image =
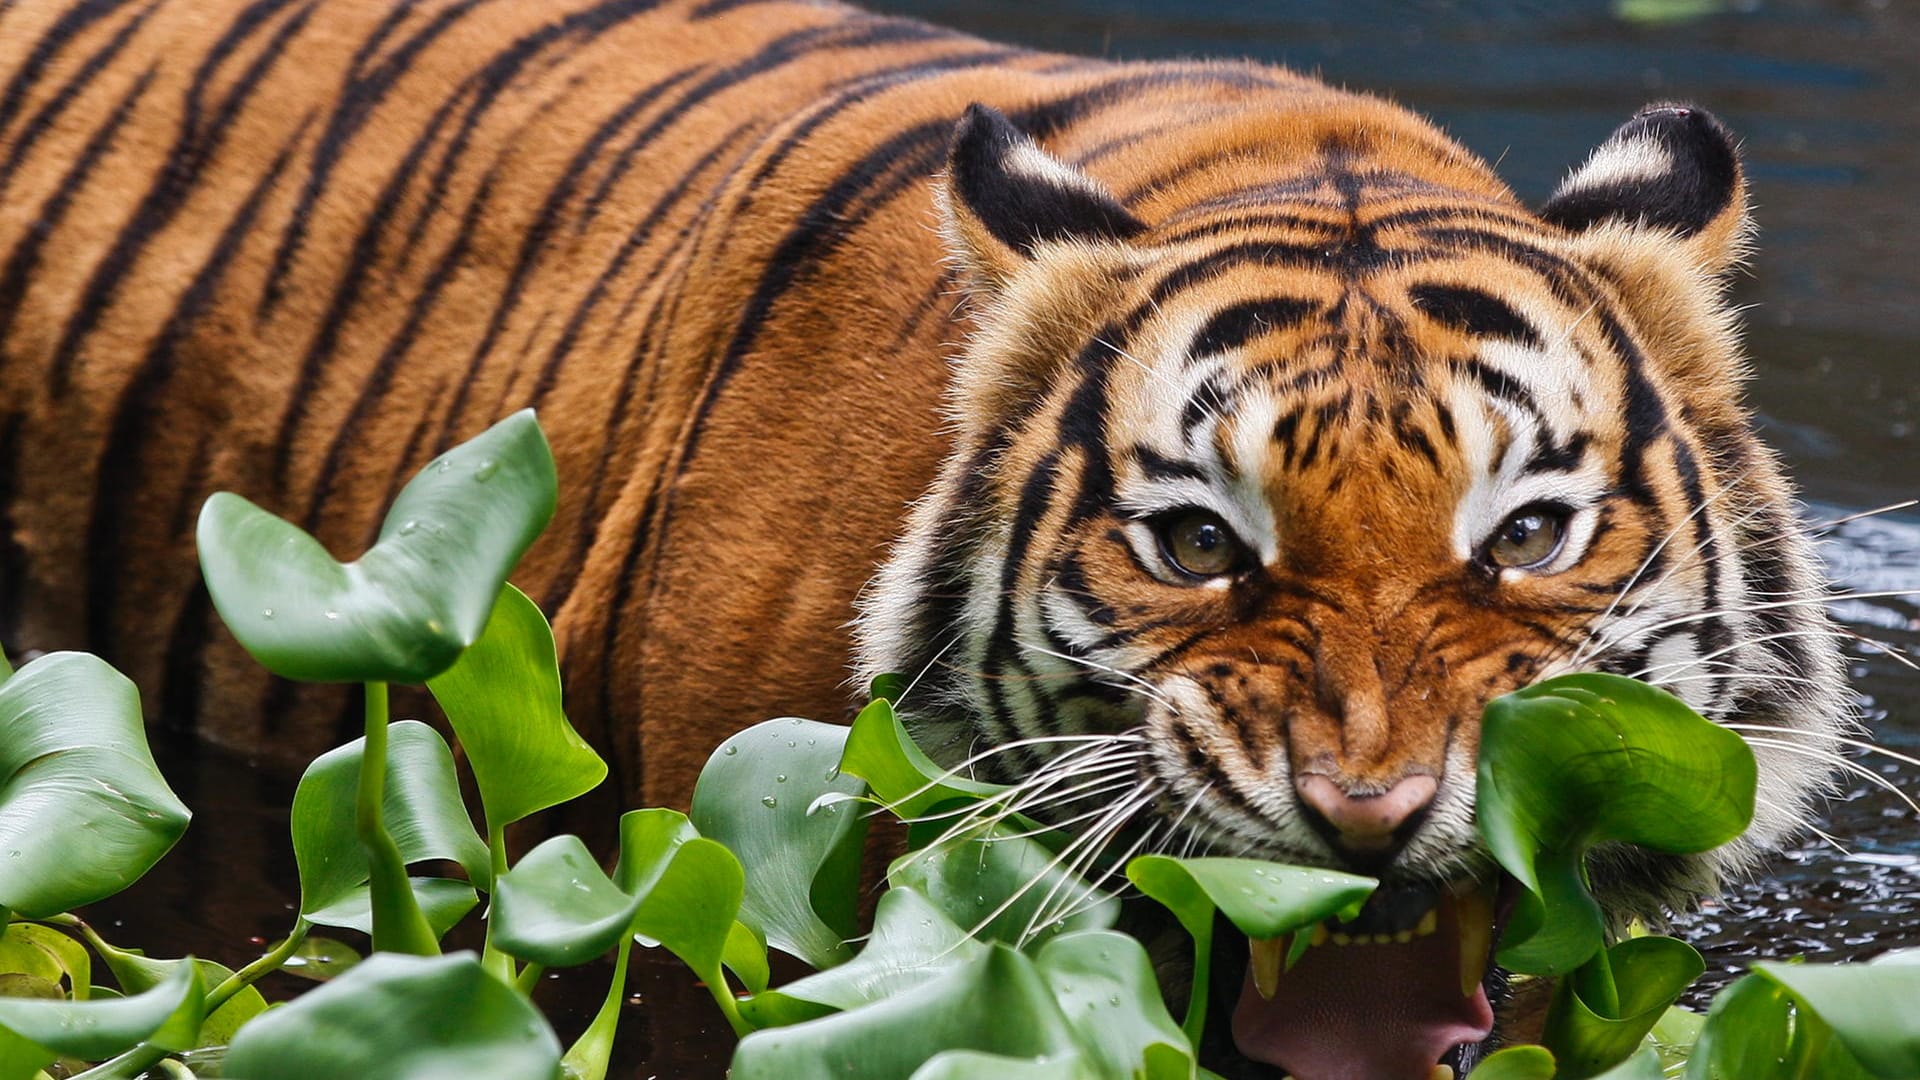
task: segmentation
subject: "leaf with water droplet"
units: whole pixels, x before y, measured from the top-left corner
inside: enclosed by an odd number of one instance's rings
[[[530,410],[522,411],[448,452],[408,483],[389,511],[375,545],[354,562],[341,563],[302,529],[231,493],[217,493],[203,506],[196,532],[203,572],[216,610],[248,652],[275,674],[307,681],[373,681],[420,683],[446,669],[483,632],[505,577],[552,515],[557,488],[551,452]],[[454,463],[493,461],[498,472],[483,499],[453,469]],[[434,526],[409,530],[410,522]]]

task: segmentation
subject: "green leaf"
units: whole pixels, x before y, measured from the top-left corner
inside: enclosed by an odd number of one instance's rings
[[[511,955],[551,966],[581,964],[607,952],[624,934],[635,934],[667,947],[705,979],[717,976],[741,903],[745,874],[734,855],[718,843],[699,837],[685,817],[668,809],[633,810],[621,818],[621,857],[612,879],[602,872],[579,838],[565,835],[543,843],[500,878],[492,924],[494,944]]]
[[[903,675],[895,673],[884,673],[872,678],[869,687],[869,698],[874,699],[884,699],[896,707],[910,685],[910,680]]]
[[[742,1004],[742,1012],[759,1027],[785,1025],[895,997],[979,958],[986,950],[986,944],[972,938],[926,898],[910,887],[898,886],[883,892],[878,901],[872,935],[856,957],[845,963],[761,994]]]
[[[487,973],[471,952],[428,958],[378,953],[338,978],[254,1020],[235,1037],[226,1061],[224,1074],[232,1080],[451,1080],[462,1077],[485,1077],[489,1080],[558,1080],[561,1049],[551,1029],[529,1001]]]
[[[424,916],[436,939],[442,937],[478,904],[478,896],[472,884],[463,880],[426,877],[409,877],[408,883]],[[329,905],[304,915],[311,923],[355,930],[372,936],[373,919],[370,889],[360,885]]]
[[[159,959],[148,957],[136,951],[119,949],[102,943],[95,946],[103,962],[113,974],[123,995],[143,994],[179,978],[183,968],[195,969],[201,987],[208,990],[218,986],[235,973],[217,962],[201,959]],[[205,1019],[190,1046],[225,1045],[243,1024],[267,1009],[267,1003],[258,989],[249,986],[236,993]]]
[[[762,1030],[746,1036],[737,1047],[729,1075],[732,1080],[893,1080],[908,1075],[943,1051],[970,1050],[1022,1059],[1078,1055],[1078,1041],[1033,962],[1005,945],[992,945],[980,956],[923,985],[868,1006],[790,1026]]]
[[[11,1045],[0,1041],[0,1080],[17,1080],[33,1076],[36,1070],[63,1054],[90,1060],[107,1059],[146,1040],[166,1051],[190,1049],[200,1025],[204,990],[193,965],[180,964],[165,982],[134,996],[83,1002],[77,1001],[0,998],[0,1027],[21,1040]]]
[[[216,493],[203,507],[196,530],[202,569],[211,598],[223,621],[255,659],[279,676],[306,681],[422,683],[447,669],[464,649],[480,638],[506,576],[552,517],[557,487],[553,458],[531,410],[515,414],[435,459],[402,490],[385,519],[376,544],[356,561],[340,564],[304,530],[232,493]]]
[[[723,964],[736,974],[749,992],[757,994],[767,991],[771,976],[766,944],[755,929],[736,919],[729,931],[722,959]]]
[[[61,953],[56,953],[53,938],[71,945],[78,944],[51,928],[28,923],[0,924],[0,974],[17,974],[33,976],[51,983],[58,983],[68,972]],[[86,989],[77,985],[83,998]],[[84,960],[85,954],[83,949],[80,957]]]
[[[1356,915],[1378,883],[1375,879],[1333,871],[1295,867],[1249,859],[1217,857],[1185,859],[1162,855],[1143,855],[1128,862],[1126,875],[1141,892],[1169,909],[1194,941],[1192,981],[1183,1029],[1192,1044],[1201,1042],[1210,994],[1214,917],[1218,910],[1249,938],[1271,939],[1337,915],[1346,920]]]
[[[1499,962],[1513,971],[1562,975],[1587,961],[1605,945],[1603,918],[1585,880],[1584,853],[1596,843],[1621,842],[1673,854],[1704,852],[1738,836],[1752,820],[1757,772],[1753,756],[1741,736],[1701,717],[1670,693],[1634,680],[1603,674],[1576,674],[1549,680],[1491,701],[1483,715],[1477,793],[1479,826],[1496,860],[1524,886],[1500,943]]]
[[[1625,1062],[1641,1048],[1646,1037],[1686,988],[1706,970],[1700,954],[1687,943],[1670,937],[1648,936],[1621,941],[1559,981],[1541,1042],[1551,1050],[1559,1065],[1559,1076],[1573,1080],[1596,1076]]]
[[[359,952],[343,942],[310,933],[300,944],[282,967],[282,972],[317,982],[325,982],[337,977],[358,964],[362,958]]]
[[[135,687],[105,662],[84,653],[54,653],[25,665],[0,687],[0,907],[31,918],[43,918],[112,896],[137,880],[182,836],[191,815],[165,782],[149,750]]]
[[[491,862],[485,845],[476,834],[460,796],[451,753],[439,734],[415,720],[390,724],[387,773],[382,802],[386,825],[407,864],[439,858],[460,863],[475,884],[487,886]],[[369,880],[369,865],[356,829],[355,800],[365,742],[363,737],[320,756],[310,765],[295,791],[291,815],[293,847],[300,878],[302,914],[310,918],[351,897]]]
[[[1599,1075],[1595,1080],[1664,1080],[1667,1074],[1660,1054],[1651,1048],[1644,1048],[1620,1064]]]
[[[908,1080],[1105,1080],[1100,1075],[1092,1071],[1078,1055],[1071,1054],[1044,1060],[1026,1060],[968,1050],[955,1050],[939,1054],[914,1071]]]
[[[1870,1074],[1884,1079],[1920,1077],[1920,965],[1909,959],[1867,964],[1810,964],[1756,963],[1755,971],[1791,992],[1802,1010],[1811,1010]]]
[[[555,644],[549,624],[535,603],[510,584],[502,589],[483,635],[449,669],[429,680],[428,687],[445,712],[473,772],[489,828],[497,829],[548,807],[574,799],[600,785],[608,767],[571,726],[563,710]]]
[[[690,818],[700,834],[727,846],[746,869],[745,893],[738,918],[761,933],[767,944],[821,969],[845,961],[853,951],[844,943],[856,930],[858,853],[866,832],[865,818],[851,804],[815,805],[824,795],[861,796],[868,789],[857,777],[841,774],[840,762],[850,729],[792,718],[764,722],[735,735],[718,748],[703,768],[693,797]]]
[[[1086,1062],[1101,1076],[1130,1077],[1146,1074],[1150,1048],[1165,1047],[1175,1051],[1174,1061],[1160,1061],[1156,1068],[1163,1073],[1171,1068],[1183,1079],[1191,1075],[1195,1064],[1192,1048],[1179,1025],[1173,1021],[1161,997],[1153,968],[1145,949],[1133,938],[1107,929],[1064,934],[1048,942],[1034,959],[1077,1039]]]
[[[887,875],[890,886],[913,888],[973,937],[1027,947],[1069,930],[1107,928],[1118,918],[1118,901],[1060,865],[1061,859],[1047,847],[1003,825],[975,829],[962,838],[901,856],[891,864]]]
[[[1474,1068],[1472,1075],[1476,1080],[1554,1080],[1556,1065],[1554,1056],[1542,1046],[1514,1046],[1499,1051],[1491,1055]]]
[[[981,782],[943,770],[922,752],[912,740],[887,697],[877,697],[855,717],[839,768],[866,781],[876,799],[901,819],[919,817],[934,806],[955,799],[984,799],[1009,790],[1006,786]]]

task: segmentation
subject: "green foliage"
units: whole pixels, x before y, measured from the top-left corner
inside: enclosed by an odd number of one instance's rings
[[[1706,851],[1739,836],[1752,818],[1757,772],[1752,753],[1738,734],[1705,720],[1672,695],[1641,682],[1606,674],[1562,676],[1490,702],[1482,722],[1477,793],[1479,826],[1494,857],[1524,888],[1499,947],[1499,961],[1514,971],[1562,975],[1588,961],[1604,946],[1604,918],[1586,883],[1585,856],[1590,847],[1610,840],[1674,854]]]
[[[716,750],[699,777],[689,813],[697,832],[727,846],[748,870],[740,917],[769,945],[821,969],[844,961],[852,954],[845,941],[854,934],[858,892],[859,851],[866,832],[866,820],[848,804],[815,802],[827,796],[859,798],[867,786],[840,768],[850,729],[793,718],[765,722],[731,737]]]
[[[485,1077],[489,1080],[558,1080],[561,1050],[545,1020],[525,997],[490,976],[471,953],[428,958],[377,953],[344,975],[249,1024],[233,1041],[224,1069],[228,1080],[448,1080],[455,1077]]]
[[[570,725],[562,708],[557,655],[551,629],[536,604],[509,584],[502,589],[484,633],[451,667],[427,681],[428,687],[447,716],[472,771],[490,830],[502,828],[531,814],[586,794],[604,781],[608,767]]]
[[[239,972],[203,960],[151,958],[110,944],[65,909],[125,888],[178,838],[188,819],[147,752],[133,687],[91,656],[47,656],[13,672],[0,660],[0,948],[0,1080],[30,1080],[55,1059],[103,1060],[83,1080],[132,1077],[172,1054],[231,1042],[224,1075],[246,1080],[606,1078],[633,947],[664,947],[701,979],[740,1039],[731,1076],[788,1080],[1219,1080],[1198,1064],[1217,917],[1259,942],[1291,938],[1290,966],[1323,920],[1353,918],[1376,884],[1369,878],[1245,859],[1141,855],[1121,865],[1081,856],[1073,838],[1019,814],[1018,791],[939,766],[915,745],[896,710],[910,684],[884,675],[850,729],[791,718],[765,722],[727,739],[703,770],[690,815],[656,809],[625,813],[613,872],[576,836],[551,838],[509,866],[505,827],[595,788],[608,769],[565,718],[552,629],[535,604],[503,580],[553,511],[553,459],[530,414],[518,414],[438,459],[407,486],[367,555],[341,565],[298,529],[230,495],[212,499],[199,522],[203,562],[217,607],[250,653],[284,676],[366,682],[367,736],[315,759],[294,794],[290,829],[301,885],[300,913],[287,937]],[[1505,1049],[1475,1071],[1482,1080],[1647,1080],[1684,1071],[1689,1080],[1878,1079],[1920,1076],[1920,953],[1868,965],[1758,965],[1699,1016],[1671,1006],[1703,968],[1695,950],[1668,937],[1611,938],[1586,881],[1586,854],[1596,843],[1636,844],[1667,853],[1703,852],[1740,834],[1753,811],[1755,766],[1744,742],[1660,691],[1614,676],[1574,675],[1534,686],[1490,704],[1482,728],[1478,811],[1490,851],[1524,889],[1499,954],[1514,969],[1558,976],[1543,1045]],[[1142,943],[1116,930],[1120,878],[1173,914],[1195,944],[1187,1016],[1175,1024]],[[598,1016],[565,1053],[528,996],[545,967],[583,964],[612,953],[615,968]],[[454,752],[430,726],[386,717],[386,680],[427,681],[459,741],[485,816],[484,840],[463,803]],[[859,925],[859,864],[870,812],[906,820],[909,850],[891,863],[870,931]],[[478,908],[487,891],[485,953],[435,956],[440,938]],[[292,1003],[272,1008],[252,984],[277,969],[328,981]],[[370,932],[372,957],[308,933],[317,924]],[[769,947],[801,959],[814,973],[771,987]],[[420,863],[457,866],[460,877],[407,876]]]
[[[147,747],[136,688],[105,663],[85,654],[54,653],[30,662],[0,685],[0,908],[40,918],[109,897],[139,879],[182,836],[191,815],[165,782]]]
[[[501,587],[514,565],[552,517],[557,487],[552,453],[531,411],[522,411],[435,459],[403,489],[386,517],[375,545],[356,561],[340,564],[309,533],[234,494],[216,493],[202,509],[196,533],[206,587],[223,621],[252,656],[276,675],[306,681],[422,683],[446,670],[485,630]]]

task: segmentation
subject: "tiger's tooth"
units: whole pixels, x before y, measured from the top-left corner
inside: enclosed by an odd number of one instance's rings
[[[1453,897],[1459,937],[1459,975],[1463,997],[1472,997],[1482,983],[1486,973],[1492,939],[1493,899],[1484,888],[1475,888],[1464,894],[1458,894]]]
[[[1428,910],[1416,926],[1414,932],[1415,936],[1422,937],[1430,935],[1436,931],[1438,917],[1436,908]]]
[[[1434,1066],[1432,1073],[1430,1075],[1429,1080],[1455,1080],[1455,1073],[1453,1067],[1442,1064]]]
[[[1275,938],[1263,939],[1249,939],[1250,955],[1250,967],[1255,987],[1263,1000],[1271,1000],[1276,992],[1281,973],[1283,960],[1288,950],[1290,935]]]

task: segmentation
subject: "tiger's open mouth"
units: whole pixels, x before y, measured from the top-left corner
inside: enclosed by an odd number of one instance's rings
[[[1249,941],[1247,969],[1230,1019],[1234,1045],[1245,1058],[1275,1067],[1298,1080],[1424,1080],[1450,1076],[1492,1032],[1495,1016],[1485,988],[1495,941],[1510,898],[1497,883],[1382,886],[1352,922],[1327,921],[1308,930],[1311,944],[1290,971],[1283,964],[1293,937]]]

